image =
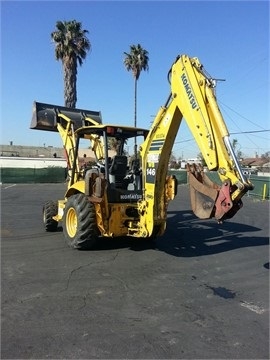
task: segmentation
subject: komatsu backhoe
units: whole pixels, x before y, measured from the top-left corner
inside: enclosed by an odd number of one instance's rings
[[[43,208],[43,219],[46,231],[56,231],[60,221],[65,238],[70,246],[77,249],[92,248],[101,237],[116,237],[129,236],[139,238],[154,238],[163,234],[165,230],[168,204],[177,194],[177,179],[173,176],[168,176],[168,166],[172,148],[183,117],[196,141],[209,170],[217,171],[222,185],[214,184],[206,175],[202,167],[191,164],[187,167],[191,199],[192,211],[201,219],[215,218],[219,222],[232,217],[242,206],[242,198],[247,191],[252,190],[253,186],[242,172],[229,140],[229,134],[216,100],[215,89],[216,81],[207,75],[198,58],[191,58],[186,55],[177,56],[168,74],[170,93],[165,105],[160,108],[150,130],[119,125],[102,124],[101,112],[78,109],[72,109],[54,105],[34,102],[31,128],[35,129],[60,132],[67,159],[68,174],[67,189],[63,199],[46,202]],[[79,149],[81,141],[88,141],[90,148],[94,151],[96,159],[95,165],[82,167],[79,161]],[[126,147],[131,138],[136,138],[135,145],[140,137],[139,156],[135,156],[129,164]],[[112,142],[117,145],[114,156],[109,157],[109,149]]]

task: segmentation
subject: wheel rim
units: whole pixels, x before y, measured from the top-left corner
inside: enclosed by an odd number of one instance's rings
[[[77,220],[77,216],[76,212],[74,208],[69,208],[66,217],[66,229],[69,236],[70,237],[72,238],[75,237],[77,230],[77,225],[78,221]]]

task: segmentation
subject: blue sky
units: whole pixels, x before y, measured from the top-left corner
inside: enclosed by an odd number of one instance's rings
[[[89,31],[88,37],[93,47],[84,63],[78,70],[77,91],[77,107],[86,109],[102,111],[103,123],[133,125],[134,101],[134,90],[132,74],[126,71],[123,64],[124,52],[129,52],[129,45],[140,43],[149,53],[149,72],[142,72],[138,84],[138,126],[149,128],[154,116],[167,99],[170,90],[167,80],[167,74],[177,55],[186,54],[192,57],[198,57],[208,72],[215,78],[221,78],[227,81],[218,83],[217,92],[218,102],[228,128],[232,134],[230,139],[237,138],[238,148],[246,156],[260,155],[270,150],[269,115],[269,1],[92,1],[1,1],[1,144],[9,144],[11,140],[15,145],[54,146],[62,146],[60,137],[57,133],[29,130],[33,101],[64,105],[62,65],[55,60],[54,49],[50,36],[58,20],[76,20],[81,22],[84,29]],[[184,122],[179,130],[173,150],[174,156],[187,158],[196,157],[199,151],[194,140]]]

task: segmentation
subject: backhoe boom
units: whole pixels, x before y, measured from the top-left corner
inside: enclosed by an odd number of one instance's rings
[[[168,200],[166,193],[166,177],[166,171],[176,135],[184,117],[196,141],[209,170],[216,170],[222,182],[222,186],[212,183],[205,175],[203,169],[199,168],[194,165],[188,167],[189,180],[191,192],[191,200],[194,213],[201,218],[208,218],[215,217],[219,222],[234,215],[242,205],[241,198],[247,191],[253,189],[252,185],[243,174],[229,141],[229,134],[218,106],[214,92],[215,81],[204,74],[203,67],[197,58],[189,58],[186,54],[177,58],[169,73],[171,90],[170,96],[165,106],[160,108],[151,128],[148,137],[141,147],[141,154],[144,172],[145,194],[145,201],[141,203],[142,222],[146,233],[150,234],[154,231],[164,232]],[[152,223],[146,220],[153,217],[154,221]]]

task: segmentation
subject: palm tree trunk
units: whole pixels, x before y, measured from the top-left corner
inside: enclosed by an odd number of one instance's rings
[[[76,108],[77,96],[77,91],[76,87],[77,79],[77,68],[76,59],[69,59],[69,63],[63,63],[64,69],[64,93],[65,107],[72,108]]]
[[[137,80],[135,76],[135,88],[134,105],[134,127],[137,127]],[[134,142],[134,149],[135,161],[137,158],[137,138],[135,135]]]

